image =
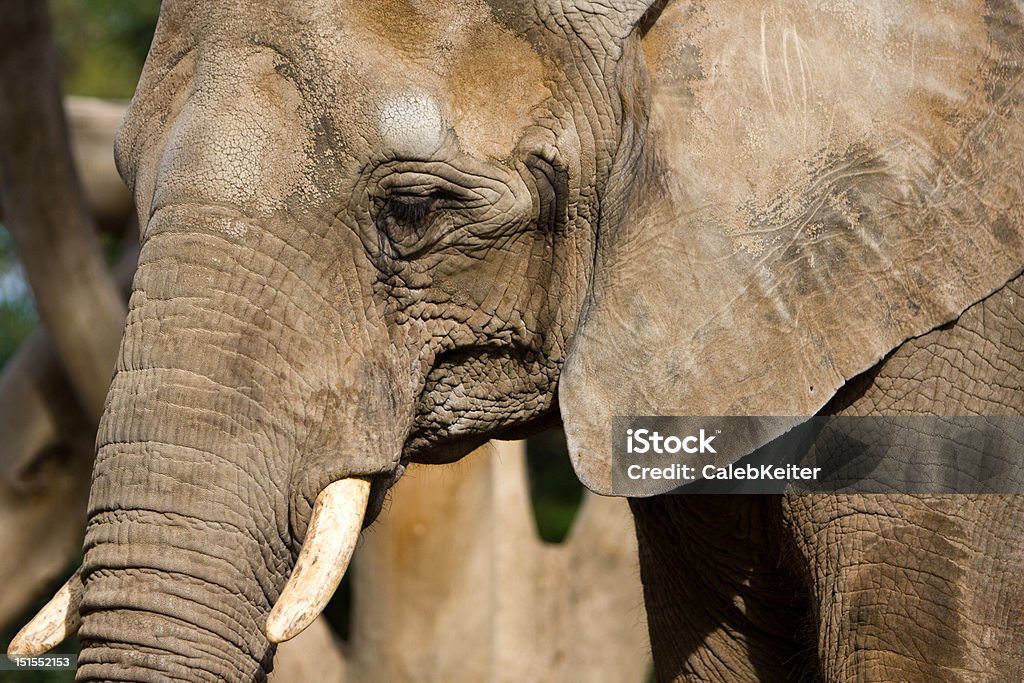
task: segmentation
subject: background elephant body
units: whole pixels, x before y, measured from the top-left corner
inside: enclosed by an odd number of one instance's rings
[[[1024,557],[1018,535],[1024,520],[1024,497],[1017,495],[872,495],[716,496],[666,496],[632,501],[659,680],[728,681],[935,681],[1016,680],[1024,676],[1022,621]],[[1019,415],[1024,413],[1024,318],[1019,303],[1024,284],[1020,276],[1004,288],[966,311],[955,324],[906,342],[877,367],[849,382],[825,409],[836,415]]]
[[[117,166],[133,190],[143,241],[124,336],[99,433],[85,544],[79,681],[265,680],[277,642],[294,631],[267,627],[283,605],[310,618],[317,597],[332,592],[344,554],[409,463],[448,463],[484,442],[563,424],[576,474],[592,491],[611,494],[610,418],[619,415],[808,415],[820,412],[1021,412],[1019,326],[1015,279],[1024,267],[1024,120],[1020,95],[1024,29],[1019,3],[973,0],[960,3],[671,2],[352,1],[239,3],[166,1],[143,75],[117,140]],[[659,676],[777,677],[803,665],[834,681],[1019,668],[1019,604],[1005,613],[992,605],[1016,597],[1018,556],[1003,545],[1021,525],[1017,499],[959,505],[940,499],[717,500],[664,498],[634,501]],[[789,426],[778,419],[745,444],[754,451]],[[1001,583],[990,593],[973,577],[999,561]],[[772,585],[792,586],[796,600],[774,594]],[[895,349],[880,371],[854,380]]]

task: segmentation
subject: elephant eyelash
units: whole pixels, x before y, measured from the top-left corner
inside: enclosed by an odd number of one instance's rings
[[[433,196],[396,195],[388,198],[378,212],[376,223],[381,239],[391,244],[397,253],[401,253],[419,242],[430,230],[437,203]]]
[[[422,196],[408,195],[394,195],[388,199],[385,205],[385,213],[393,220],[408,226],[420,225],[433,210],[437,202],[433,195]]]

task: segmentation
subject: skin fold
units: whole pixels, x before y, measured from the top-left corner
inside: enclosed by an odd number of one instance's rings
[[[817,4],[512,2],[199,2],[165,1],[150,56],[116,144],[117,165],[134,193],[143,241],[125,331],[99,434],[85,542],[79,681],[265,681],[275,651],[262,630],[302,547],[315,498],[331,482],[357,476],[371,481],[368,522],[408,462],[449,463],[491,438],[514,438],[562,423],[579,479],[598,493],[610,494],[609,427],[612,415],[808,415],[825,411],[1020,414],[1019,374],[994,369],[992,356],[1020,368],[1020,318],[1012,282],[1022,269],[1020,67],[1024,54],[1020,8],[1009,3]],[[1005,547],[1021,522],[1018,501],[683,499],[633,500],[659,679],[782,680],[793,670],[830,680],[984,680],[991,672],[1019,670],[1019,556]],[[915,370],[922,358],[946,360],[964,376]],[[988,353],[963,361],[965,342],[946,333],[986,341]],[[778,435],[753,434],[752,449]]]

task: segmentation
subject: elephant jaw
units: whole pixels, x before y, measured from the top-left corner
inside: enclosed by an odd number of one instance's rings
[[[297,636],[317,618],[332,597],[347,569],[359,536],[369,497],[370,481],[358,478],[345,478],[328,485],[317,496],[306,536],[291,576],[267,619],[265,633],[271,643],[281,643]],[[84,589],[79,568],[66,583],[40,611],[12,640],[8,649],[8,656],[35,656],[45,653],[75,633],[81,624],[80,611]]]

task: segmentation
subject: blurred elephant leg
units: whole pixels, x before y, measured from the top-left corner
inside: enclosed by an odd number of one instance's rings
[[[0,545],[4,550],[0,559],[0,627],[8,623],[31,604],[38,594],[63,571],[80,545],[92,458],[94,429],[79,407],[52,344],[44,333],[36,332],[9,362],[0,378],[0,445]]]
[[[348,680],[363,683],[473,681],[496,683],[586,681],[590,683],[641,683],[647,676],[649,658],[630,520],[624,501],[586,494],[568,536],[559,544],[543,542],[538,536],[531,508],[524,443],[495,441],[447,468],[413,465],[397,485],[390,505],[370,533],[365,535],[355,560]]]
[[[810,628],[804,629],[808,604],[801,596],[805,594],[797,576],[778,571],[783,559],[778,543],[778,496],[666,495],[630,500],[636,526],[648,622],[658,681],[692,681],[725,682],[812,680],[814,663],[801,654],[814,646]]]

